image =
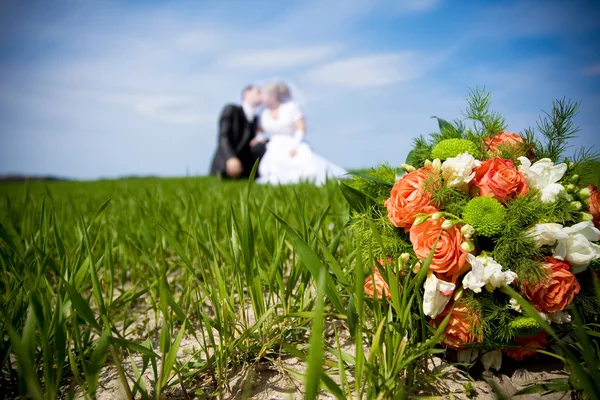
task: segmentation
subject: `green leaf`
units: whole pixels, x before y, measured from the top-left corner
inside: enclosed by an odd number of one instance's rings
[[[108,337],[104,332],[96,343],[90,359],[86,373],[86,378],[88,385],[88,392],[93,398],[95,397],[97,388],[99,375],[106,361],[108,355],[109,341]]]
[[[415,155],[416,153],[414,149],[408,152],[405,162],[408,165],[414,165],[416,161],[415,159]]]
[[[112,200],[112,197],[110,197],[104,202],[96,212],[92,218],[87,228],[88,232],[92,224],[99,216],[108,206]]]
[[[185,328],[183,326],[176,337],[174,342],[171,346],[163,362],[162,369],[161,380],[159,386],[160,389],[164,388],[170,376],[173,366],[175,363],[177,355],[183,336],[185,332]]]
[[[376,201],[365,194],[354,188],[342,182],[339,182],[339,185],[342,192],[347,201],[353,209],[361,213],[367,212],[372,204],[376,204]]]
[[[506,286],[500,289],[511,297],[515,299],[528,316],[535,319],[537,323],[559,343],[561,343],[561,339],[556,332],[541,316],[534,307],[533,305],[526,300],[512,288],[508,286]],[[594,380],[588,372],[584,369],[579,360],[566,346],[561,346],[566,356],[572,369],[572,375],[576,376],[584,389],[588,393],[600,393],[600,391],[597,386],[598,382],[594,382]]]
[[[31,309],[28,313],[23,332],[23,340],[20,339],[10,323],[6,325],[12,345],[12,348],[16,356],[19,368],[20,375],[26,384],[28,394],[35,400],[43,400],[44,398],[40,382],[37,378],[37,374],[34,356],[31,352],[31,348],[36,343],[30,343],[35,337],[35,318]]]
[[[17,248],[12,240],[10,236],[1,223],[0,224],[0,239],[2,239],[16,254],[17,252]]]
[[[452,124],[445,120],[441,118],[434,116],[430,118],[435,118],[438,122],[439,129],[442,137],[443,139],[456,138],[461,138],[462,136],[461,134]]]
[[[114,337],[109,337],[112,344],[118,347],[139,353],[148,356],[155,358],[159,358],[159,355],[157,354],[150,348],[137,343],[130,340]]]
[[[355,272],[356,272],[355,289],[354,299],[356,299],[355,304],[357,319],[355,331],[351,333],[355,341],[362,344],[364,318],[364,281],[365,281],[363,265],[363,251],[359,241],[357,250]],[[360,394],[360,386],[363,380],[363,375],[365,363],[364,351],[363,346],[357,345],[355,348],[355,357],[356,361],[355,366],[355,392]]]
[[[321,372],[321,388],[325,388],[329,393],[333,394],[336,398],[341,400],[346,398],[341,388],[334,382],[332,378],[328,376],[325,372]]]
[[[63,281],[64,286],[68,294],[72,304],[80,317],[84,319],[87,323],[99,332],[101,329],[98,323],[95,318],[94,314],[90,307],[88,302],[86,302],[76,289],[67,281]]]
[[[56,369],[57,373],[55,387],[59,388],[60,383],[62,379],[63,370],[65,357],[67,356],[67,344],[66,323],[63,314],[61,296],[57,297],[57,302],[55,306],[54,323],[54,346],[56,350]]]
[[[54,216],[53,221],[53,227],[54,235],[57,246],[58,253],[61,260],[64,260],[65,252],[64,244],[63,243],[59,230],[56,216]]]
[[[347,316],[346,322],[348,326],[348,330],[353,337],[358,323],[358,316],[355,305],[355,300],[354,296],[349,299],[348,304],[346,308],[346,318]]]
[[[355,176],[380,184],[390,187],[390,188],[393,187],[394,183],[389,181],[384,180],[374,177],[370,176],[358,171],[348,171],[349,176],[350,175]]]
[[[298,233],[282,219],[271,210],[271,212],[280,223],[282,224],[306,267],[308,269],[315,280],[319,277],[321,271],[326,269],[319,257],[304,240],[300,237]],[[339,293],[335,284],[329,273],[326,273],[326,292],[329,299],[339,313],[344,313],[344,308]]]
[[[324,297],[326,289],[326,278],[327,274],[325,270],[321,270],[318,280],[317,289],[317,296],[315,306],[315,315],[313,319],[311,333],[308,358],[308,364],[305,379],[305,399],[312,400],[317,399],[319,385],[322,374],[322,366],[324,355],[324,340],[323,336],[324,314]]]

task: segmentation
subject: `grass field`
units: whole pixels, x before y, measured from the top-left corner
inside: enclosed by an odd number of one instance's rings
[[[315,398],[318,393],[336,397],[403,398],[435,381],[437,376],[422,365],[424,360],[444,350],[435,349],[442,327],[434,333],[413,305],[422,303],[416,288],[425,276],[408,273],[404,278],[402,292],[392,293],[394,307],[386,307],[363,297],[363,281],[372,269],[368,249],[360,249],[347,226],[350,210],[336,182],[320,188],[307,185],[288,187],[253,186],[243,182],[223,182],[210,178],[130,179],[113,181],[0,184],[0,261],[2,345],[0,387],[8,399],[27,395],[39,399],[79,397],[195,398],[200,397],[243,398],[255,395],[263,383],[278,379],[280,394],[266,394],[263,398]]]
[[[2,297],[2,374],[0,383],[9,398],[27,394],[35,398],[54,398],[69,393],[94,397],[107,363],[124,389],[123,395],[143,397],[229,396],[253,393],[254,369],[277,368],[311,398],[321,387],[341,398],[359,392],[399,391],[398,371],[406,371],[407,362],[385,348],[365,356],[362,346],[349,346],[353,338],[375,330],[384,345],[406,347],[405,327],[384,328],[382,322],[391,316],[380,313],[376,318],[363,318],[362,259],[348,228],[349,209],[336,183],[318,189],[310,185],[291,187],[250,187],[244,182],[222,182],[208,178],[182,179],[134,179],[113,181],[6,184],[0,186],[0,241]],[[298,371],[285,367],[281,359],[298,359],[303,366]],[[244,381],[236,389],[230,384],[233,376]],[[333,340],[323,341],[324,329]],[[328,376],[321,372],[324,358]],[[405,379],[409,386],[415,377]]]

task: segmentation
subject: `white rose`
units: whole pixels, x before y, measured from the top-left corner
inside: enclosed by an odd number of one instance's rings
[[[511,271],[502,271],[502,266],[491,257],[485,255],[481,255],[476,257],[471,254],[467,254],[467,260],[473,269],[467,273],[463,279],[463,287],[477,293],[481,293],[481,288],[485,286],[488,291],[493,291],[494,289],[509,285],[516,279],[517,274]]]
[[[538,224],[531,228],[528,232],[531,238],[533,239],[536,246],[539,247],[546,245],[554,245],[558,239],[564,239],[568,238],[568,234],[563,231],[563,227],[561,224],[553,223],[545,223],[541,224]]]
[[[455,287],[454,283],[443,281],[437,278],[434,273],[430,271],[424,284],[423,310],[425,314],[433,318],[434,318],[443,311],[450,300]]]
[[[467,184],[473,179],[475,175],[474,168],[480,166],[481,162],[477,160],[467,152],[466,152],[455,157],[449,158],[444,161],[441,166],[442,175],[445,181],[448,186],[466,190],[468,188]]]
[[[572,271],[575,275],[585,270],[591,261],[600,258],[600,245],[591,242],[600,241],[600,230],[595,228],[592,221],[585,221],[563,229],[566,237],[557,240],[557,244],[553,254],[555,258],[561,259],[570,263],[572,267]]]
[[[559,195],[565,194],[565,188],[561,184],[557,183],[564,175],[567,169],[567,164],[563,163],[555,165],[549,158],[542,159],[532,164],[528,158],[524,157],[517,158],[521,163],[519,170],[524,176],[530,188],[537,188],[541,193],[541,200],[544,202],[554,202]]]

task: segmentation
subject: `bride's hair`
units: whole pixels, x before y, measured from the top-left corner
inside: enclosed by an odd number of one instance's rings
[[[282,81],[275,82],[270,82],[264,85],[263,91],[276,95],[274,96],[281,102],[285,101],[290,100],[291,96],[291,92],[287,84]]]

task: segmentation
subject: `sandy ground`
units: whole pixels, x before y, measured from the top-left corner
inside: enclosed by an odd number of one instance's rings
[[[562,364],[534,361],[518,363],[505,363],[500,372],[480,372],[474,367],[476,378],[470,377],[467,373],[437,357],[423,360],[422,377],[418,380],[424,382],[423,387],[414,393],[415,397],[446,399],[467,399],[490,400],[499,398],[496,393],[502,397],[528,400],[541,399],[541,394],[514,397],[514,393],[533,383],[539,383],[550,379],[569,377],[562,369]],[[228,389],[217,398],[224,399],[245,399],[249,398],[261,400],[282,399],[304,399],[304,381],[296,374],[304,374],[307,365],[297,358],[287,357],[268,363],[258,363],[236,371],[230,371]],[[131,315],[140,315],[139,319],[127,328],[127,338],[134,340],[144,340],[146,332],[150,332],[154,348],[158,348],[158,339],[160,328],[157,324],[159,320],[152,310],[142,312],[138,309]],[[98,400],[118,400],[127,398],[121,384],[114,366],[108,364],[101,373],[97,395]],[[164,399],[180,399],[215,398],[199,392],[196,387],[214,387],[209,377],[204,377],[192,388],[172,387],[163,393]],[[183,338],[178,355],[178,361],[185,363],[191,360],[206,357],[205,353],[199,356],[200,343],[190,335]],[[350,339],[348,331],[342,321],[335,321],[343,351],[349,354],[355,354],[355,342]],[[138,355],[122,361],[128,374],[133,377],[132,362],[140,369],[143,361]],[[142,381],[151,396],[154,383],[151,367],[142,376]],[[328,321],[325,328],[325,339],[329,345],[335,347],[333,323]],[[544,395],[543,399],[548,400],[571,399],[571,393]],[[255,320],[250,306],[242,311],[247,314],[249,325],[253,324]],[[335,372],[328,375],[339,385],[341,379]],[[351,388],[354,384],[353,377],[348,372],[346,379]],[[319,399],[334,399],[335,397],[326,393],[321,393]],[[423,379],[434,374],[442,377],[438,380]],[[365,355],[368,356],[368,348],[364,347]],[[206,311],[210,313],[210,306],[206,305]],[[202,332],[198,332],[196,336],[201,337]],[[81,394],[75,398],[83,399]]]
[[[537,363],[511,364],[504,366],[500,373],[482,372],[477,379],[471,378],[463,371],[438,358],[423,360],[423,375],[442,374],[442,379],[426,385],[414,395],[430,398],[451,399],[476,399],[485,400],[498,398],[493,389],[507,398],[514,398],[530,400],[541,398],[541,394],[513,397],[514,393],[531,383],[544,381],[549,379],[567,376],[562,369],[560,364]],[[218,397],[224,399],[238,399],[249,398],[262,400],[273,399],[300,399],[304,398],[303,381],[293,373],[303,374],[306,369],[306,364],[298,359],[290,357],[276,360],[276,362],[255,364],[242,370],[230,372],[228,390]],[[111,400],[126,399],[114,366],[106,366],[101,374],[97,398],[101,400]],[[212,398],[206,395],[186,388],[187,396],[180,386],[174,386],[164,393],[164,398],[175,399]],[[189,361],[191,356],[199,349],[198,343],[192,336],[183,339],[177,360],[184,363]],[[354,344],[349,340],[347,331],[338,329],[343,351],[354,354]],[[143,376],[142,381],[149,390],[155,385],[150,368]],[[123,360],[128,372],[132,373],[131,362],[135,362],[139,369],[142,362],[141,357],[135,357],[130,360]],[[571,394],[553,394],[542,397],[547,400],[570,399]],[[326,340],[334,346],[333,330],[330,323],[326,332]],[[336,383],[340,384],[340,377],[335,373],[330,375]],[[321,393],[320,399],[334,399],[332,395]],[[349,373],[346,378],[351,388],[354,383],[352,377]],[[198,382],[200,386],[210,386],[209,377],[206,382]],[[153,321],[155,317],[151,316],[146,321]],[[338,323],[338,328],[344,327]]]
[[[532,369],[519,369],[506,373],[484,373],[481,379],[475,380],[470,379],[464,372],[444,363],[441,359],[435,359],[436,368],[445,367],[445,374],[434,386],[415,393],[416,396],[426,396],[430,398],[453,399],[476,399],[485,400],[497,398],[493,388],[508,398],[516,398],[512,395],[527,385],[532,383],[554,378],[567,376],[563,372],[555,367],[546,368],[540,367]],[[283,361],[280,366],[260,364],[239,373],[231,379],[229,384],[230,392],[225,394],[220,398],[227,399],[237,399],[248,398],[264,400],[271,399],[304,399],[303,383],[284,369],[289,369],[302,373],[305,369],[305,364],[296,359],[291,358]],[[108,366],[101,377],[101,382],[98,394],[98,399],[103,400],[127,399],[121,386],[114,368]],[[178,399],[185,399],[181,388],[176,387],[164,394],[165,398]],[[570,399],[571,394],[553,394],[542,397],[547,400]],[[541,398],[541,394],[519,396],[518,399],[532,400]],[[188,392],[188,398],[206,398],[208,397]],[[335,399],[332,395],[321,393],[319,399]],[[143,380],[148,387],[152,387],[153,381],[147,377]],[[473,388],[469,394],[466,389],[469,385]]]

